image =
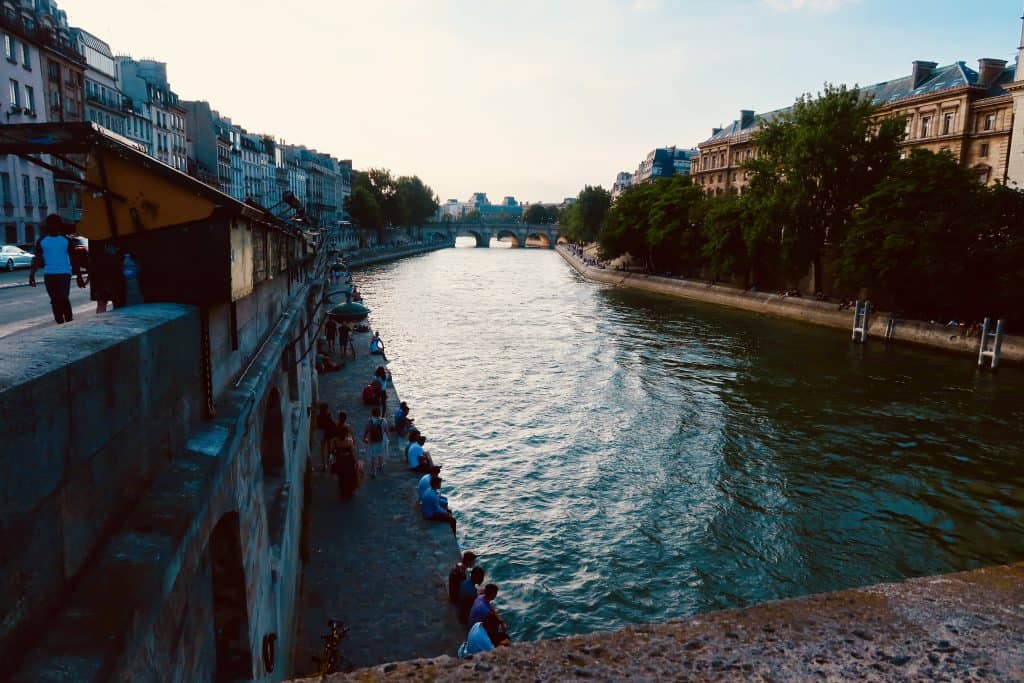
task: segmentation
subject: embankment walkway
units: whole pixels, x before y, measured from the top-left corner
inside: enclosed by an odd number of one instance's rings
[[[309,490],[309,560],[304,567],[295,668],[297,676],[316,671],[311,657],[320,655],[322,634],[327,632],[327,619],[339,619],[352,629],[340,646],[340,654],[357,667],[454,653],[466,635],[447,599],[447,574],[460,552],[448,525],[426,522],[421,518],[415,492],[419,476],[408,472],[402,453],[405,439],[392,440],[382,476],[367,478],[351,499],[339,500],[336,478],[315,472]],[[349,357],[343,370],[320,375],[318,400],[328,403],[335,418],[339,410],[346,410],[361,456],[365,456],[362,435],[369,416],[369,408],[361,403],[361,390],[380,363],[380,357],[368,355],[369,333],[352,335],[357,358]],[[399,399],[393,388],[389,387],[388,412],[398,408]],[[319,467],[319,432],[315,433],[314,467]]]
[[[698,281],[598,268],[585,264],[565,246],[559,245],[556,251],[576,270],[590,280],[694,300],[836,328],[852,332],[853,310],[839,311],[836,304],[798,297],[785,297],[772,293],[745,291],[739,288]],[[918,344],[969,355],[977,358],[980,341],[978,337],[964,337],[959,335],[957,329],[921,321],[897,319],[893,341]],[[1005,335],[1002,345],[1001,360],[1019,363],[1024,362],[1024,337]],[[868,339],[883,340],[889,312],[873,311]]]

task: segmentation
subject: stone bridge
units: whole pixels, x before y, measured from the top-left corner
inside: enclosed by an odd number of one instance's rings
[[[440,237],[453,242],[456,237],[470,236],[476,239],[477,247],[487,248],[492,238],[512,242],[514,246],[525,247],[528,240],[532,243],[538,242],[546,248],[553,248],[560,241],[567,241],[562,235],[560,225],[556,224],[490,223],[468,223],[447,222],[427,224],[417,229],[422,238],[428,239],[432,236]]]

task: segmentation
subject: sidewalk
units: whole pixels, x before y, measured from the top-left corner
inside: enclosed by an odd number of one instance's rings
[[[375,479],[368,477],[350,500],[339,501],[336,479],[317,472],[312,479],[309,508],[311,557],[304,570],[299,608],[299,633],[294,671],[297,677],[315,672],[312,656],[321,654],[321,635],[327,632],[327,619],[338,619],[351,628],[339,652],[357,667],[454,653],[466,634],[447,598],[447,574],[460,552],[447,524],[423,522],[414,491],[419,475],[408,472],[403,457],[404,439],[392,440],[383,473]],[[335,418],[339,410],[346,411],[363,456],[362,434],[370,412],[361,402],[361,389],[369,380],[381,357],[368,355],[369,333],[352,337],[358,355],[341,370],[319,376],[320,401],[328,403]],[[388,411],[393,414],[400,401],[393,388],[389,388]],[[319,467],[319,443],[317,439],[314,466]]]

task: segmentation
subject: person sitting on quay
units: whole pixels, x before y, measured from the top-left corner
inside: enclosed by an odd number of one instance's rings
[[[373,336],[370,341],[369,346],[370,355],[380,355],[386,364],[388,362],[384,350],[384,344],[379,335],[379,331],[374,331]]]
[[[324,354],[318,352],[316,356],[315,367],[316,371],[320,374],[324,374],[340,370],[342,366],[334,362]]]
[[[495,615],[490,613],[484,620],[473,625],[469,630],[466,641],[457,650],[458,657],[464,659],[472,655],[493,650],[495,646],[490,635],[490,629],[497,631],[501,628]]]
[[[492,637],[492,642],[496,645],[507,645],[511,643],[507,633],[507,628],[493,607],[493,603],[498,593],[498,588],[496,584],[490,583],[485,586],[483,593],[479,595],[473,604],[468,617],[470,627],[483,621],[488,615],[492,615],[497,621],[497,626]]]
[[[396,412],[393,419],[395,433],[400,436],[404,436],[412,426],[414,419],[408,417],[410,409],[407,403],[403,401]]]
[[[403,451],[403,455],[407,460],[409,456],[409,451],[412,446],[418,442],[418,438],[420,434],[419,428],[413,427],[406,433],[407,443]]]
[[[416,441],[412,443],[407,450],[407,456],[410,470],[414,472],[420,472],[425,473],[430,472],[435,465],[429,452],[423,449],[426,439],[424,435],[418,433]]]
[[[457,602],[460,588],[462,583],[467,577],[467,572],[475,566],[477,555],[471,551],[465,551],[459,560],[452,567],[449,573],[448,582],[448,588],[449,600],[453,603]]]
[[[457,522],[447,506],[447,499],[442,496],[438,493],[442,480],[441,478],[435,475],[431,477],[430,488],[425,492],[421,502],[421,514],[425,520],[437,522],[445,522],[450,525],[453,535],[456,535]]]
[[[417,485],[417,500],[421,501],[424,494],[430,487],[430,479],[434,476],[438,476],[441,470],[441,466],[433,466],[430,471],[421,477]]]
[[[384,450],[385,446],[384,421],[381,417],[379,408],[374,407],[363,433],[363,443],[369,446],[369,458],[371,470],[371,477],[376,477],[378,472],[382,471],[384,463]]]
[[[464,579],[459,587],[457,599],[458,613],[459,619],[461,623],[466,624],[472,607],[476,600],[482,593],[483,589],[482,584],[485,577],[485,570],[481,567],[473,567],[469,576]]]

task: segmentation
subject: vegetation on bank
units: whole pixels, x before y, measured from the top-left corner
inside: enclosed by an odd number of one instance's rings
[[[433,217],[439,206],[434,191],[417,176],[400,176],[395,178],[388,169],[369,169],[368,171],[354,172],[352,193],[345,201],[345,209],[356,223],[363,229],[376,231],[381,238],[386,226],[405,226],[420,225]]]
[[[903,159],[898,146],[904,131],[904,119],[871,120],[876,108],[855,89],[827,86],[820,96],[800,98],[791,111],[765,124],[753,139],[759,154],[740,166],[750,182],[741,195],[709,196],[684,175],[631,187],[601,214],[582,217],[566,232],[574,239],[597,241],[605,258],[629,253],[654,271],[729,281],[763,290],[791,289],[810,273],[813,291],[846,298],[870,298],[878,307],[925,319],[976,319],[988,315],[1024,320],[1024,192],[1002,186],[985,187],[950,154],[915,150]]]

